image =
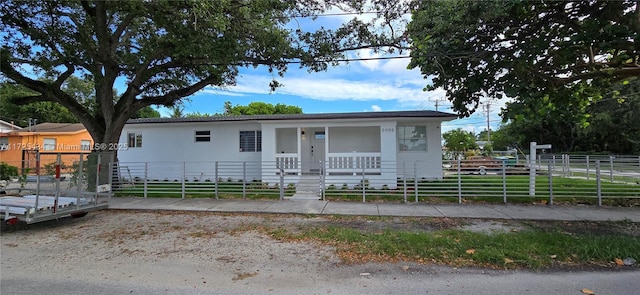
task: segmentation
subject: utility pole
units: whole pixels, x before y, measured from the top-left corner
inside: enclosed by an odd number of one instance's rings
[[[438,108],[440,104],[439,103],[440,101],[444,101],[443,102],[447,100],[445,99],[436,99],[434,100],[435,104],[435,110],[438,111]]]
[[[487,144],[491,145],[491,140],[490,121],[490,108],[492,101],[489,99],[480,103],[483,105],[483,109],[486,111],[487,121]]]
[[[487,135],[488,137],[487,144],[491,145],[491,139],[490,122],[490,108],[491,102],[489,101],[488,100],[486,104],[487,118]]]

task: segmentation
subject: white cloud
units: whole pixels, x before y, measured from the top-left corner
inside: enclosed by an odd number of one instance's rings
[[[382,56],[378,53],[374,53],[373,50],[365,49],[361,49],[363,50],[359,50],[356,54],[356,58],[363,59],[378,58]],[[380,60],[362,60],[358,61],[358,63],[365,68],[371,71],[377,70],[380,66]]]
[[[396,101],[400,109],[435,109],[435,100],[439,100],[439,111],[450,111],[447,102],[443,101],[445,94],[444,90],[439,89],[429,92],[421,91],[426,82],[408,71],[409,73],[401,75],[387,75],[383,73],[367,76],[360,73],[352,74],[347,70],[336,69],[335,73],[340,73],[342,77],[332,77],[337,75],[331,75],[327,73],[310,73],[302,72],[297,75],[290,73],[277,80],[284,85],[277,89],[274,93],[301,97],[321,101],[340,101],[344,100],[361,101],[379,100]],[[224,89],[208,87],[197,94],[208,94],[238,96],[245,96],[255,94],[268,94],[272,92],[269,87],[272,77],[268,75],[245,74],[238,78],[237,86],[229,86]]]
[[[203,89],[199,91],[196,95],[201,94],[211,94],[216,95],[231,96],[235,96],[239,97],[242,96],[246,96],[246,94],[238,92],[231,91],[226,89],[220,89],[208,87]]]
[[[377,112],[378,112],[382,111],[381,107],[377,105],[372,105],[371,107],[372,111]]]

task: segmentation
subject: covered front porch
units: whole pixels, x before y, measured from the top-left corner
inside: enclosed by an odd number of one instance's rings
[[[275,128],[275,134],[277,151],[274,155],[277,169],[289,175],[316,174],[323,173],[327,175],[355,175],[360,174],[377,175],[381,173],[381,163],[384,158],[382,145],[382,130],[380,126],[354,126],[334,127],[325,126],[321,127],[305,127]],[[388,160],[394,159],[390,156]]]

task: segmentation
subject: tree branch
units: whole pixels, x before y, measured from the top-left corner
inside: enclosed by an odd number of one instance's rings
[[[65,65],[67,69],[66,71],[59,76],[56,80],[54,84],[57,88],[61,88],[61,87],[65,80],[69,78],[75,71],[75,70],[72,64],[66,63]]]
[[[219,84],[221,81],[220,77],[216,76],[210,76],[190,86],[172,91],[164,95],[160,96],[147,96],[140,99],[136,101],[134,109],[138,109],[146,106],[153,105],[168,105],[180,99],[191,95],[205,87],[212,84]]]

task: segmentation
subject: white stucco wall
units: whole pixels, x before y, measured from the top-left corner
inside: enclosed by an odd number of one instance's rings
[[[356,127],[335,127],[329,128],[329,152],[334,153],[363,152],[380,152],[381,141],[380,134],[380,126],[358,126]]]
[[[239,131],[260,130],[260,124],[253,122],[238,122],[204,123],[178,123],[136,124],[126,125],[120,138],[120,144],[127,144],[127,133],[142,133],[142,147],[127,148],[118,152],[118,160],[122,166],[137,167],[129,170],[134,172],[132,176],[143,177],[144,171],[142,163],[146,162],[153,163],[147,170],[147,179],[180,179],[184,169],[188,179],[204,177],[204,178],[215,179],[215,162],[226,162],[218,165],[218,177],[226,179],[231,178],[236,179],[241,178],[243,174],[241,162],[252,162],[246,170],[248,179],[259,179],[261,174],[260,165],[255,164],[261,160],[261,152],[240,152],[239,143]],[[200,131],[211,130],[211,142],[195,142],[195,130]]]
[[[397,167],[399,176],[405,175],[410,178],[442,179],[442,157],[440,121],[430,120],[425,120],[421,121],[415,121],[399,122],[397,126],[425,125],[427,130],[427,152],[405,151],[398,151],[397,156]]]
[[[302,161],[308,158],[308,153],[303,152],[310,148],[301,135],[301,129],[310,131],[306,136],[307,140],[313,136],[313,131],[326,131],[326,141],[325,153],[364,152],[380,152],[382,163],[382,175],[366,175],[366,179],[375,187],[380,187],[384,184],[393,187],[398,177],[437,179],[442,178],[440,119],[434,118],[405,120],[390,119],[381,119],[337,120],[333,121],[317,120],[246,122],[214,122],[135,124],[126,125],[120,139],[120,143],[127,144],[127,133],[141,133],[143,138],[142,147],[119,150],[118,155],[121,165],[130,167],[131,177],[144,177],[145,173],[148,179],[156,179],[181,180],[184,171],[188,180],[197,179],[201,181],[215,179],[216,162],[218,162],[218,178],[238,180],[246,174],[247,180],[259,179],[268,183],[276,183],[279,179],[275,163],[275,155],[284,152],[298,155]],[[427,152],[398,151],[397,126],[422,125],[427,129]],[[239,152],[239,131],[262,130],[262,152]],[[195,131],[209,130],[211,134],[211,142],[195,142]],[[353,177],[346,181],[339,175],[333,175],[326,179],[339,186],[344,183],[359,180]],[[348,140],[354,138],[354,131],[359,135],[368,134],[367,138],[355,137],[357,142]],[[242,162],[246,162],[244,172]]]

